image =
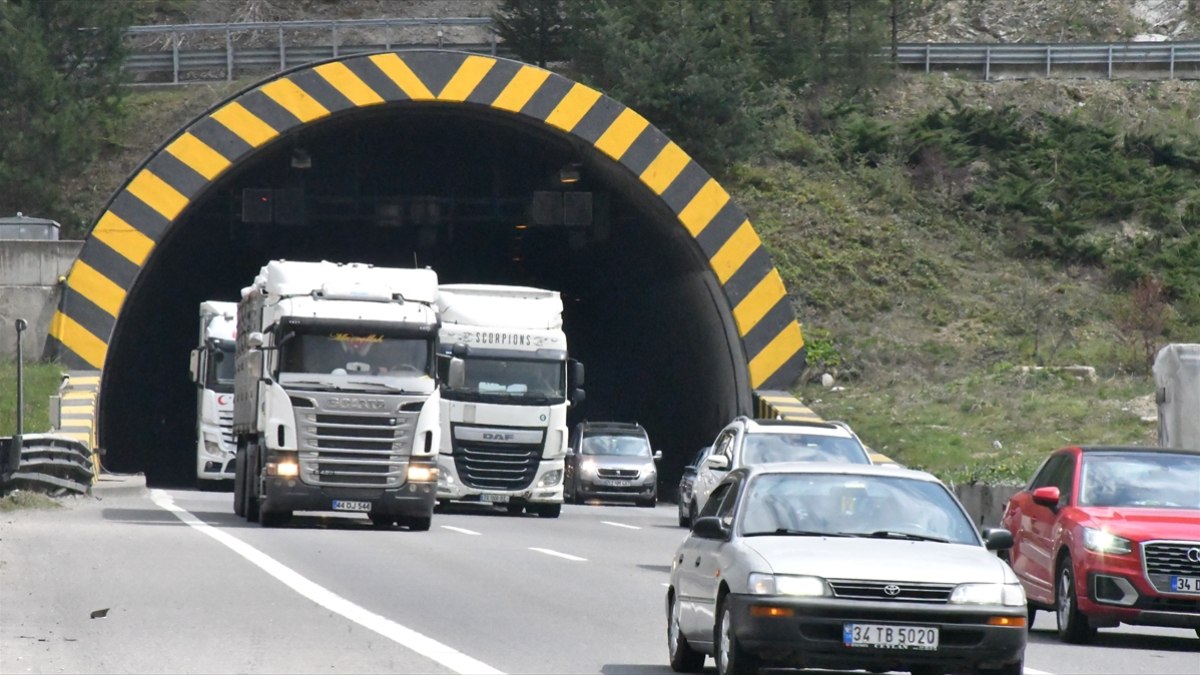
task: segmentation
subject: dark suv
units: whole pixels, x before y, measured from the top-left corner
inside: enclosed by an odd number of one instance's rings
[[[657,501],[657,472],[655,461],[661,458],[661,451],[653,451],[646,430],[637,423],[605,422],[584,422],[577,425],[573,433],[565,464],[564,493],[566,502],[581,503],[589,499],[633,501],[641,506],[654,507]]]

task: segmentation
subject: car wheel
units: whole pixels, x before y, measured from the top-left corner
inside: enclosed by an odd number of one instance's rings
[[[536,514],[541,518],[558,518],[561,513],[561,504],[541,504],[536,507]]]
[[[686,510],[682,503],[678,507],[678,523],[680,527],[690,527],[690,523],[691,521],[690,516]]]
[[[946,669],[940,666],[926,665],[918,665],[910,668],[911,675],[946,675]]]
[[[690,502],[688,509],[688,517],[689,525],[695,523],[697,516],[698,509],[695,501],[694,500]]]
[[[657,504],[657,499],[652,497],[644,500],[639,500],[638,506],[646,508],[656,508]]]
[[[723,595],[718,604],[718,611],[716,633],[714,637],[716,668],[718,675],[756,675],[760,666],[758,657],[743,650],[734,633],[732,622],[732,612]]]
[[[670,601],[670,608],[668,618],[668,644],[670,664],[673,671],[687,673],[699,673],[703,671],[705,655],[692,649],[681,631],[679,614],[680,614],[679,604],[673,596]]]
[[[1033,603],[1027,603],[1027,631],[1031,631],[1037,615],[1038,608]]]
[[[1089,642],[1095,633],[1095,629],[1090,626],[1086,616],[1079,611],[1075,587],[1074,573],[1071,559],[1068,555],[1061,561],[1058,576],[1058,582],[1056,602],[1058,633],[1061,640],[1068,643],[1079,644],[1085,644]]]

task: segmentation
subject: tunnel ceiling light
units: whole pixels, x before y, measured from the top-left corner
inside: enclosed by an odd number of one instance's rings
[[[571,163],[563,166],[560,170],[559,177],[560,183],[565,184],[573,184],[579,182],[580,178],[581,164],[577,163]]]
[[[291,167],[295,169],[310,169],[312,166],[312,159],[308,151],[302,148],[293,148],[290,161]]]

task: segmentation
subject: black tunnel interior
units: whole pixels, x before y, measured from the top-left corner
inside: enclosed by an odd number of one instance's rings
[[[386,266],[430,266],[444,283],[461,282],[526,284],[559,290],[563,294],[569,350],[586,365],[586,401],[572,412],[571,424],[585,419],[639,421],[665,455],[659,471],[667,491],[677,482],[682,465],[736,413],[749,407],[744,363],[718,285],[696,244],[665,206],[632,175],[588,145],[540,125],[464,105],[397,104],[336,116],[278,140],[227,172],[183,213],[158,245],[129,294],[109,346],[98,421],[108,471],[143,471],[152,485],[188,485],[194,480],[196,394],[188,373],[188,353],[198,340],[198,303],[208,299],[233,300],[269,259],[354,261]],[[261,207],[269,193],[271,216],[242,212],[244,197]]]

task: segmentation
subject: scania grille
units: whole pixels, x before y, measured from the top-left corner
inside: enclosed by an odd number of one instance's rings
[[[403,484],[413,440],[412,436],[418,413],[362,414],[328,414],[299,409],[297,415],[300,432],[299,444],[302,480],[309,484],[338,487],[397,487]]]
[[[948,602],[954,586],[943,584],[923,584],[843,580],[830,580],[829,582],[835,597],[856,600],[919,602],[926,603],[944,604]]]
[[[640,474],[639,469],[624,469],[602,468],[597,468],[597,475],[602,478],[613,479],[636,479]]]
[[[456,469],[462,482],[471,488],[512,491],[526,489],[534,479],[540,461],[541,445],[507,444],[495,444],[455,441],[453,450]]]
[[[1176,576],[1200,577],[1200,541],[1193,542],[1149,542],[1143,545],[1143,562],[1149,582],[1160,592],[1170,592],[1170,577]]]

